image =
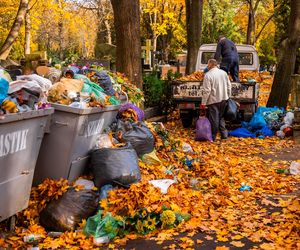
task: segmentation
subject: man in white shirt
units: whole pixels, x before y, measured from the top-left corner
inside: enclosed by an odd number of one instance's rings
[[[212,130],[212,137],[214,141],[219,130],[221,134],[221,139],[226,139],[228,136],[228,132],[225,126],[224,114],[226,107],[227,101],[231,95],[231,83],[228,76],[226,72],[222,70],[217,67],[217,61],[214,59],[210,59],[208,62],[208,67],[209,71],[205,75],[203,83],[203,93],[201,105],[201,109],[204,109],[207,105],[208,117],[211,124]]]

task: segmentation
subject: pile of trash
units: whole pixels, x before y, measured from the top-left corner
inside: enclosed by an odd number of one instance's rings
[[[79,99],[81,105],[85,106],[84,103],[87,103],[87,107],[102,107],[106,105],[117,105],[124,101],[129,100],[133,103],[139,105],[144,99],[142,91],[129,81],[124,75],[106,70],[103,67],[95,65],[89,65],[81,67],[76,65],[71,65],[63,71],[59,71],[62,78],[58,83],[58,77],[54,78],[50,75],[47,74],[44,76],[53,79],[53,89],[49,93],[50,102],[61,103],[68,103],[69,106],[75,98]],[[63,91],[60,87],[62,80],[65,87],[65,82],[69,82],[68,88]],[[56,68],[56,73],[59,73]]]
[[[0,69],[0,106],[2,114],[9,113],[15,113],[48,108],[50,106],[47,102],[47,93],[52,85],[51,81],[36,74],[26,75],[17,76],[16,80],[13,82],[8,73],[2,69]]]
[[[65,105],[76,108],[91,108],[96,107],[101,108],[110,105],[119,105],[127,101],[139,105],[144,99],[142,91],[133,84],[122,74],[110,72],[99,66],[79,67],[74,65],[62,70],[40,66],[35,71],[39,74],[21,75],[16,76],[14,82],[12,78],[5,70],[0,68],[0,98],[1,114],[24,112],[31,110],[35,110],[50,107],[50,103],[55,103]]]
[[[289,137],[293,135],[293,128],[292,126],[294,118],[294,113],[290,111],[286,111],[282,109],[275,107],[271,108],[263,107],[259,107],[257,111],[253,116],[249,122],[242,122],[242,127],[229,132],[229,135],[236,137],[249,138],[264,138],[269,136],[273,136],[275,133],[279,137],[283,139],[285,137]]]

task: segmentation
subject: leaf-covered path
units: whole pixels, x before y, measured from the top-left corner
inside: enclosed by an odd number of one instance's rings
[[[237,248],[244,249],[256,248],[265,249],[299,249],[300,219],[299,190],[300,176],[276,173],[278,169],[288,169],[292,160],[300,160],[299,149],[292,140],[281,140],[275,137],[262,139],[244,139],[230,138],[224,141],[219,140],[214,143],[194,141],[195,131],[191,129],[183,129],[178,121],[165,123],[166,130],[161,124],[149,124],[156,138],[156,153],[160,161],[145,159],[139,163],[142,175],[141,182],[131,185],[130,189],[118,188],[110,191],[107,199],[102,200],[100,204],[104,213],[110,213],[117,218],[126,220],[125,231],[108,244],[99,247],[105,249],[233,249]],[[38,233],[43,236],[39,243],[40,249],[100,249],[92,243],[92,238],[88,238],[81,231],[84,223],[79,227],[77,232],[67,232],[55,239],[47,235],[47,231],[39,225],[39,213],[52,199],[61,195],[67,190],[68,186],[66,182],[47,181],[38,187],[33,188],[29,207],[19,214],[17,227],[15,232],[4,239],[0,239],[0,247],[23,248],[29,246],[22,241],[22,237],[30,233]],[[155,188],[149,181],[168,178],[177,181],[169,187],[167,194],[162,194],[159,188]],[[250,191],[239,191],[243,183],[251,187]],[[192,151],[187,147],[186,143],[190,144]],[[177,214],[183,215],[178,219]]]

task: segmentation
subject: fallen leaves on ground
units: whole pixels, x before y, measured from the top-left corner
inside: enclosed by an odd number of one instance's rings
[[[110,191],[107,199],[100,201],[105,214],[109,212],[113,215],[122,217],[133,216],[143,210],[148,214],[153,213],[161,214],[166,208],[175,212],[186,213],[192,217],[188,220],[183,218],[177,226],[164,229],[160,227],[144,237],[154,238],[159,245],[177,238],[179,241],[176,245],[171,242],[169,248],[174,249],[178,247],[192,250],[196,244],[202,244],[201,240],[194,241],[190,237],[194,238],[199,231],[208,235],[203,240],[214,240],[211,235],[215,234],[217,240],[233,246],[242,248],[244,244],[241,239],[246,238],[260,245],[261,249],[278,249],[284,247],[288,249],[296,249],[299,236],[299,221],[300,214],[299,201],[297,195],[291,195],[284,199],[281,196],[297,191],[300,177],[296,176],[276,173],[276,169],[289,167],[290,162],[284,161],[264,160],[260,156],[266,154],[273,154],[285,148],[293,147],[293,142],[288,140],[281,140],[275,137],[262,139],[243,139],[231,138],[225,141],[218,141],[214,143],[194,141],[194,129],[183,129],[179,123],[174,121],[166,124],[167,131],[156,125],[150,126],[156,138],[156,147],[157,155],[161,161],[154,165],[148,165],[140,161],[142,176],[141,182],[131,185],[129,189],[119,188]],[[71,248],[76,249],[93,249],[93,239],[87,237],[80,232],[67,232],[55,239],[48,236],[44,229],[38,223],[39,213],[46,205],[50,201],[57,198],[69,188],[67,181],[56,181],[48,180],[39,186],[32,189],[31,198],[28,208],[18,215],[22,219],[13,236],[0,241],[0,246],[22,247],[27,246],[22,240],[23,236],[29,233],[36,233],[41,234],[40,247],[51,249]],[[174,179],[176,183],[170,186],[167,193],[163,195],[159,189],[150,184],[148,180],[162,179]],[[122,238],[116,238],[110,247],[115,248],[127,242],[141,236],[136,232],[131,232]],[[192,146],[193,151],[184,153],[182,147],[184,141]],[[252,190],[243,192],[239,191],[242,183],[249,185]],[[270,213],[268,206],[279,207],[278,211]],[[185,232],[189,235],[183,237],[178,235]],[[227,247],[219,247],[216,249],[230,249]]]

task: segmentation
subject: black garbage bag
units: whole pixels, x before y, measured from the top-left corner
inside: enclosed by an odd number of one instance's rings
[[[94,183],[99,189],[103,186],[107,184],[113,184],[113,183],[127,187],[128,187],[133,183],[140,181],[141,177],[140,171],[138,163],[138,158],[136,152],[130,144],[127,144],[126,146],[118,148],[103,148],[94,150],[91,154],[91,169],[94,176]]]
[[[225,109],[224,116],[225,120],[229,121],[233,121],[236,120],[238,113],[238,105],[235,101],[230,98],[227,101],[226,107]]]
[[[115,90],[113,88],[112,82],[110,77],[107,72],[103,70],[101,71],[96,70],[92,70],[93,73],[94,71],[94,76],[93,76],[101,88],[102,87],[104,89],[104,93],[107,95],[111,96],[115,95]]]
[[[86,219],[91,216],[95,214],[97,210],[99,201],[99,196],[96,191],[90,190],[83,190],[77,191],[71,188],[59,198],[50,202],[40,214],[40,224],[48,230],[60,232],[69,231],[75,230],[78,224],[82,222],[82,219]]]
[[[117,126],[117,139],[121,141],[122,142],[130,143],[136,151],[138,156],[140,157],[144,155],[144,154],[151,153],[154,149],[154,144],[155,140],[153,135],[149,128],[148,128],[144,122],[131,123],[128,121],[125,122],[121,120],[119,120]]]

